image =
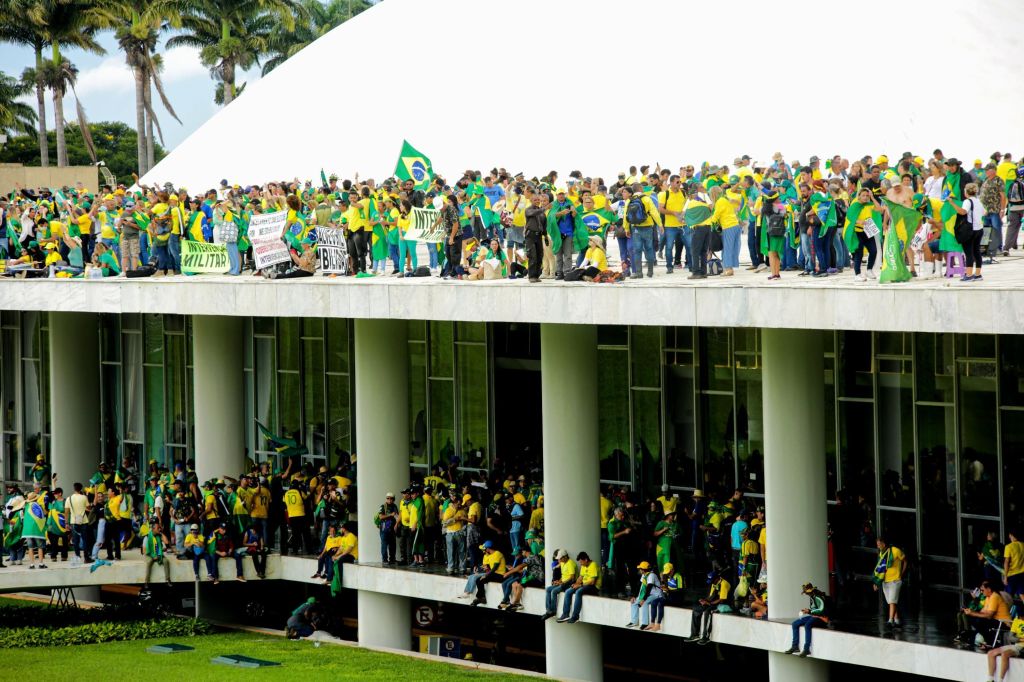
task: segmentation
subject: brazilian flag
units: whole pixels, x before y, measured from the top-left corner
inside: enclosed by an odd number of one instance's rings
[[[837,221],[837,217],[835,207],[835,202],[827,194],[821,193],[815,193],[811,198],[812,209],[814,213],[818,218],[821,224],[818,237],[824,237],[828,229],[836,225]]]
[[[939,215],[943,226],[940,236],[939,250],[943,252],[962,252],[963,248],[955,238],[955,226],[958,214],[949,202],[942,201]],[[958,205],[962,203],[963,199],[959,174],[947,173],[943,185],[943,194]]]
[[[3,546],[7,548],[11,548],[21,541],[22,537],[23,523],[23,519],[21,514],[15,514],[8,525],[7,530],[3,537]]]
[[[855,222],[861,218],[865,208],[871,208],[871,204],[865,204],[855,201],[850,206],[847,212],[846,220],[843,230],[843,239],[851,253],[856,250],[858,243],[855,231]],[[881,212],[877,211],[872,208],[870,217],[880,229],[883,223]]]
[[[617,215],[605,209],[596,209],[588,211],[579,206],[577,210],[573,238],[576,251],[583,251],[587,249],[590,236],[597,236],[604,240],[608,226],[617,220]]]
[[[270,444],[271,448],[284,457],[289,457],[300,456],[308,454],[308,449],[293,439],[277,435],[272,432],[257,420],[257,425],[263,438],[267,440]]]
[[[904,243],[904,250],[909,247],[910,239],[916,232],[923,218],[922,214],[916,210],[893,202],[887,199],[883,199],[888,209],[891,219],[890,224],[896,235]]]
[[[425,190],[429,187],[434,175],[430,159],[411,146],[407,141],[403,140],[403,144],[395,171],[395,177],[402,181],[413,180],[415,189]]]
[[[694,227],[704,224],[711,218],[713,212],[710,206],[706,203],[696,198],[691,198],[687,200],[684,211],[684,219],[687,226]]]
[[[371,251],[372,259],[382,261],[387,259],[388,255],[387,231],[383,224],[378,223],[373,225],[371,237]],[[369,217],[371,222],[381,218],[375,201],[371,201],[369,208]]]

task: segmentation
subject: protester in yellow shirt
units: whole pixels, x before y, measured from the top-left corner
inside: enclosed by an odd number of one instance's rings
[[[465,599],[475,596],[471,605],[486,604],[485,582],[500,582],[506,570],[505,558],[501,552],[494,548],[492,541],[487,540],[480,547],[484,554],[482,566],[475,569],[468,579],[463,592],[458,598]]]
[[[1004,549],[1004,575],[1007,591],[1013,596],[1024,594],[1024,543],[1019,540],[1015,531],[1011,531],[1009,535],[1010,541]]]
[[[598,594],[600,571],[596,562],[592,561],[586,552],[580,552],[576,559],[579,569],[579,574],[575,581],[569,589],[565,590],[561,617],[556,621],[560,623],[575,623],[579,621],[583,602],[583,597],[588,594]],[[563,584],[566,579],[563,572]],[[575,596],[575,605],[572,603]]]
[[[889,619],[887,624],[892,627],[896,627],[900,625],[897,606],[899,598],[903,575],[906,569],[905,555],[900,548],[888,544],[885,538],[879,536],[876,541],[876,546],[879,551],[879,557],[874,570],[873,582],[875,592],[881,589],[889,608]]]
[[[284,501],[288,518],[291,541],[291,550],[296,554],[302,553],[303,549],[308,553],[314,553],[309,524],[306,518],[305,502],[308,496],[304,491],[302,482],[293,480],[290,489],[284,494]],[[282,556],[286,555],[289,549],[287,543],[282,543],[281,552]]]

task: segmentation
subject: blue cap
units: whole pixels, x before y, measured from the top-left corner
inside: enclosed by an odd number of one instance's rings
[[[490,540],[488,540],[483,543],[482,548],[487,549],[492,549],[493,547],[493,542]]]

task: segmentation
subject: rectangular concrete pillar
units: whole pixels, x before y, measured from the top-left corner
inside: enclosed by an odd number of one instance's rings
[[[810,330],[762,329],[763,414],[765,453],[765,484],[769,587],[771,596],[769,616],[774,619],[795,618],[797,613],[808,605],[808,598],[800,593],[802,584],[809,581],[825,591],[828,586],[826,477],[824,449],[824,388],[822,332]],[[769,652],[769,670],[771,682],[823,682],[829,678],[827,662],[799,658],[776,652]],[[780,651],[787,649],[790,642],[779,642]]]
[[[361,562],[380,562],[379,533],[372,520],[388,492],[397,493],[409,483],[409,398],[407,322],[398,320],[356,320],[354,324],[355,392],[359,548]],[[411,615],[409,599],[398,596],[360,591],[358,595],[358,639],[361,645],[406,648],[411,646]]]
[[[192,321],[192,336],[196,472],[200,482],[225,475],[237,476],[244,467],[245,440],[244,377],[244,356],[241,350],[242,337],[244,329],[242,318],[225,316],[193,316]]]
[[[64,489],[69,496],[74,482],[86,483],[97,468],[101,458],[100,427],[99,317],[96,313],[50,312],[49,317],[49,371],[51,428],[50,461],[52,469],[58,476],[55,485]]]
[[[594,325],[541,324],[541,384],[545,529],[546,556],[552,556],[555,549],[566,549],[574,557],[580,551],[585,551],[596,561],[600,562],[600,481],[598,439],[598,392],[597,331]],[[562,679],[574,679],[598,682],[604,677],[600,626],[581,623],[560,625],[550,618],[545,625],[547,675]],[[549,567],[546,580],[550,584],[551,573]]]

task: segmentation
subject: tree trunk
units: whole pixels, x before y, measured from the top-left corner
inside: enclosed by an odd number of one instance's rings
[[[57,164],[58,167],[64,167],[68,166],[68,160],[64,126],[63,95],[58,89],[54,89],[53,94],[53,98],[55,121]]]
[[[45,91],[42,80],[43,59],[41,46],[37,46],[35,51],[36,63],[36,80],[35,87],[36,91],[38,126],[37,131],[38,142],[40,153],[40,163],[41,167],[49,167],[48,140],[46,122],[46,110]]]
[[[147,173],[155,165],[154,150],[154,124],[152,118],[152,87],[150,78],[147,76],[144,87],[146,108],[147,129],[146,136],[146,145]]]
[[[233,62],[225,62],[223,69],[224,80],[223,81],[223,101],[225,108],[233,101],[235,94],[235,88],[234,84],[235,78],[235,70]]]
[[[141,178],[148,170],[146,163],[147,158],[146,149],[146,121],[145,106],[144,83],[144,74],[142,69],[138,67],[133,67],[135,82],[136,110],[137,152],[138,174]]]

